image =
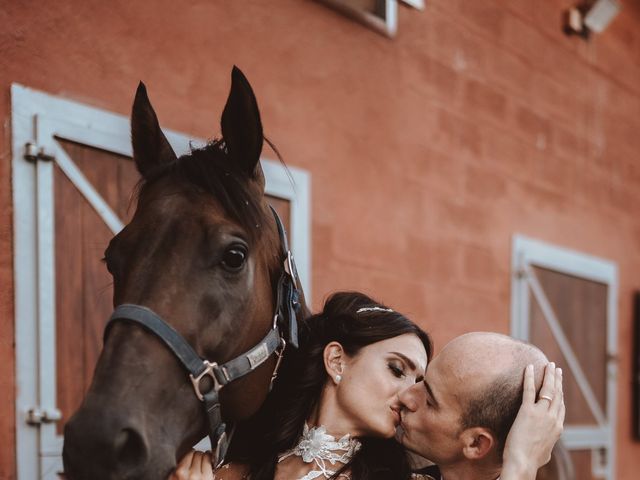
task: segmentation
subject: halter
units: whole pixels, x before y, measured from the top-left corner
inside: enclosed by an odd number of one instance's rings
[[[276,211],[270,206],[276,221],[280,239],[283,268],[277,285],[276,306],[272,327],[265,337],[251,349],[221,365],[201,358],[184,338],[170,325],[157,314],[147,307],[133,304],[123,304],[116,307],[106,326],[104,336],[105,341],[112,325],[119,321],[132,322],[142,326],[162,340],[187,370],[197,398],[202,402],[209,426],[209,435],[213,451],[212,463],[217,467],[223,464],[231,435],[222,419],[219,392],[223,387],[253,371],[275,353],[278,357],[271,380],[270,389],[276,377],[287,342],[296,349],[298,345],[297,316],[301,308],[298,287],[298,276],[293,257],[289,249],[285,229]],[[202,388],[200,383],[207,376],[211,381],[211,387]]]

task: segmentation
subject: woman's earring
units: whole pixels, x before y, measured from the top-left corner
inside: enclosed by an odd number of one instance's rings
[[[335,376],[335,382],[339,384],[341,382],[342,376],[338,374],[338,375]]]

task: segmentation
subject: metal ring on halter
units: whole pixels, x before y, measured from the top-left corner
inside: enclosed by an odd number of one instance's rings
[[[550,404],[551,403],[553,399],[552,397],[545,395],[540,395],[539,398],[539,400],[548,400]]]

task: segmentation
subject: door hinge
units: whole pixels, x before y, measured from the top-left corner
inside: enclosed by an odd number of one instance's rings
[[[56,158],[52,155],[46,153],[44,147],[39,147],[35,144],[28,141],[25,145],[25,149],[24,156],[25,160],[35,163],[39,160],[44,161],[52,161]]]
[[[32,407],[27,411],[26,422],[31,425],[39,425],[43,423],[53,423],[62,420],[62,414],[59,409],[53,408],[48,408]]]

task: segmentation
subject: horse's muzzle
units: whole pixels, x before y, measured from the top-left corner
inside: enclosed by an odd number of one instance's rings
[[[143,422],[139,419],[106,414],[104,409],[90,409],[85,407],[80,409],[66,424],[63,456],[65,475],[68,480],[113,480],[117,479],[138,480],[155,480],[165,478],[175,465],[175,460],[169,452],[156,452],[152,457]]]

